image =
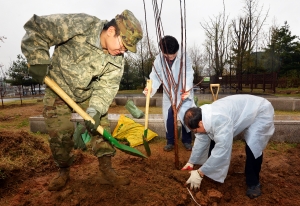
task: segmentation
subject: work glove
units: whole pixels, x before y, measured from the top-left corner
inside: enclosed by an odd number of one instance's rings
[[[88,107],[86,111],[87,113],[88,114],[93,118],[95,122],[94,124],[89,120],[84,120],[86,128],[93,136],[98,135],[100,134],[98,133],[97,129],[100,123],[100,119],[101,115],[99,111],[98,111],[92,107]]]
[[[190,94],[189,90],[188,92],[186,92],[182,90],[181,91],[181,100],[183,101],[187,98],[188,98]]]
[[[86,150],[87,148],[85,143],[82,138],[82,133],[83,135],[86,131],[86,129],[83,124],[77,123],[76,128],[73,135],[74,147],[74,149],[78,149],[79,148],[83,150]]]
[[[48,73],[48,65],[46,64],[37,64],[35,65],[28,65],[29,69],[29,75],[40,84],[44,84],[44,80],[46,76]]]
[[[193,170],[193,167],[194,165],[190,163],[188,163],[180,170]]]
[[[203,178],[199,176],[201,175],[198,172],[198,170],[193,170],[189,173],[191,174],[189,179],[186,181],[185,185],[190,184],[190,190],[196,189],[200,189],[200,185]]]

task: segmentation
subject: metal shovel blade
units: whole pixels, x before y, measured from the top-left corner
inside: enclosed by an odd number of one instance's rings
[[[47,85],[57,94],[71,107],[85,120],[90,121],[94,124],[95,122],[93,118],[89,116],[86,112],[73,101],[51,78],[46,76],[44,81],[46,85]],[[116,139],[111,136],[111,134],[106,131],[99,125],[97,129],[98,132],[107,140],[113,145],[117,148],[126,153],[136,156],[146,158],[148,157],[146,156],[139,151],[126,145],[119,143]]]
[[[151,152],[150,147],[147,141],[147,137],[148,129],[144,130],[143,140],[143,144],[146,151],[148,158],[151,154]]]

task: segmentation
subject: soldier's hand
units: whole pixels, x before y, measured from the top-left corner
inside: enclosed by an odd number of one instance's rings
[[[95,109],[91,107],[89,107],[86,111],[93,119],[95,121],[94,125],[90,120],[86,120],[84,121],[85,123],[86,129],[93,135],[97,135],[99,134],[97,130],[98,127],[100,123],[100,119],[101,115],[100,112]]]
[[[46,76],[48,73],[48,65],[46,64],[37,64],[35,65],[28,65],[29,73],[30,76],[40,84],[44,84],[44,80]]]

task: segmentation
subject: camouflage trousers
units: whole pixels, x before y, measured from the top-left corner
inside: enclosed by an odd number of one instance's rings
[[[68,167],[72,165],[74,158],[72,151],[74,146],[74,143],[72,139],[75,128],[74,123],[70,121],[71,119],[71,114],[73,110],[55,93],[51,89],[47,87],[45,91],[45,95],[43,100],[44,106],[43,114],[49,136],[49,141],[50,147],[55,163],[60,167]],[[114,147],[100,135],[94,136],[90,135],[92,138],[91,143],[92,149],[95,156],[100,157],[106,155],[113,156],[116,151]],[[101,117],[100,124],[106,131],[110,132],[108,117],[108,114],[106,114]],[[89,100],[77,104],[84,110],[86,110],[89,104]]]

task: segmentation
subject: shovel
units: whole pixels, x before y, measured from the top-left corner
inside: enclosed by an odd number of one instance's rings
[[[90,121],[94,124],[95,122],[93,118],[91,117],[80,107],[60,88],[51,78],[46,76],[44,81],[46,85],[47,85],[57,94],[71,107],[85,120]],[[113,145],[117,148],[126,153],[136,156],[140,157],[147,158],[146,156],[139,151],[126,145],[119,143],[116,139],[112,137],[110,133],[109,133],[105,130],[99,125],[97,129],[98,132],[107,140]]]
[[[151,91],[150,93],[152,86],[152,80],[148,79],[147,80],[147,84],[146,86],[148,90],[146,98],[146,102],[145,115],[145,125],[144,134],[142,138],[143,138],[143,144],[148,156],[152,155],[151,154],[151,151],[149,145],[147,141],[148,125],[148,119],[149,109],[150,95]]]

